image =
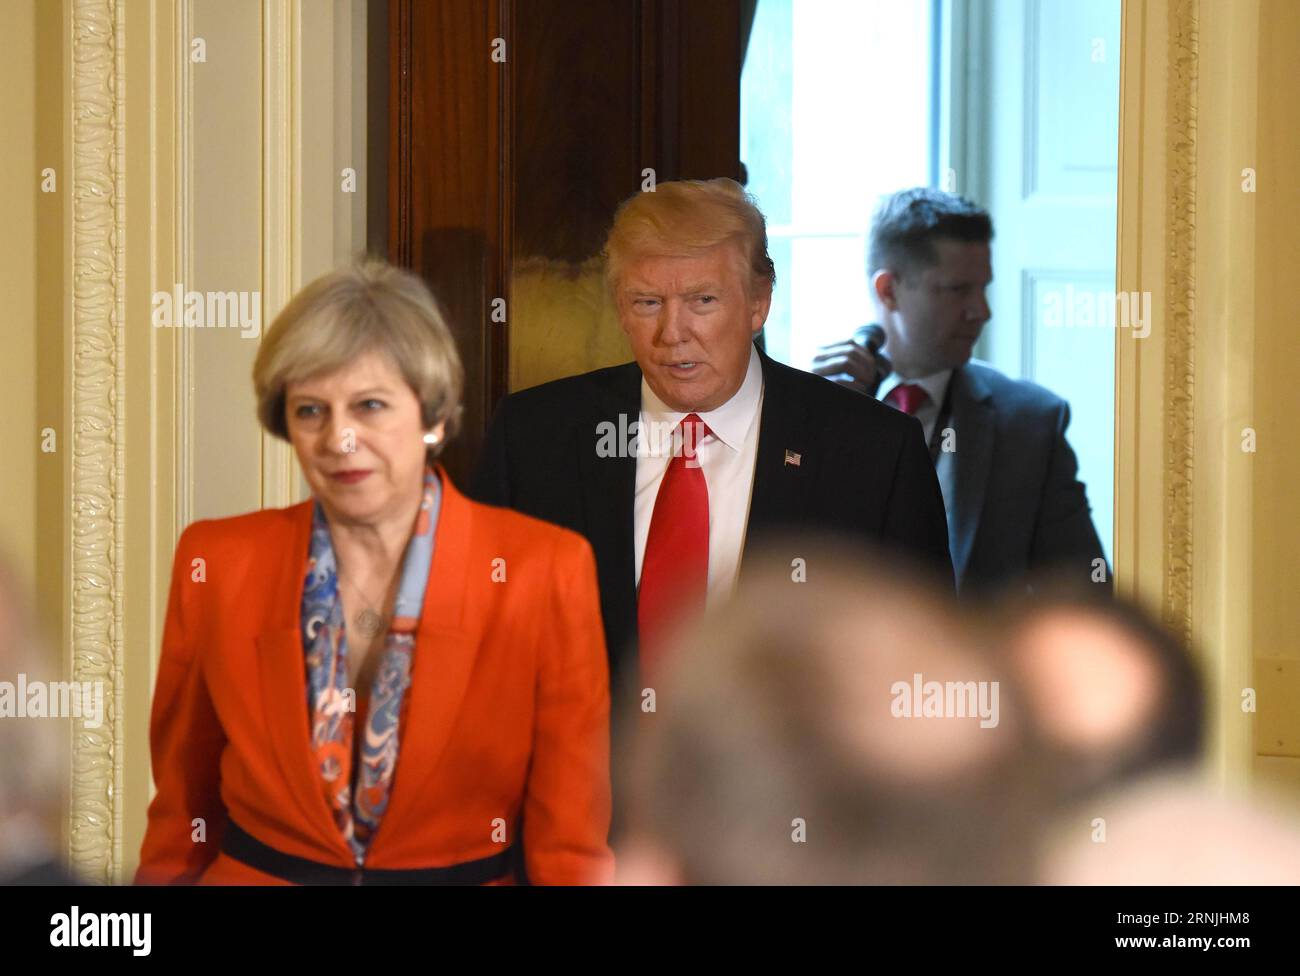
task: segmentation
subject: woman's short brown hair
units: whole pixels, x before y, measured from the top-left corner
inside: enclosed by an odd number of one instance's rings
[[[458,429],[464,378],[460,357],[439,305],[420,276],[370,257],[320,276],[300,290],[274,320],[262,341],[252,370],[260,423],[270,434],[289,440],[285,407],[287,385],[336,371],[369,352],[381,352],[391,360],[421,403],[421,423],[427,430],[445,422],[445,434],[438,447],[443,446]]]

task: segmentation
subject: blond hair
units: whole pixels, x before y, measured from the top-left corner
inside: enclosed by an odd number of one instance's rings
[[[617,288],[624,267],[629,261],[646,257],[688,257],[729,241],[738,244],[750,275],[749,288],[763,283],[770,288],[775,282],[775,267],[768,253],[765,219],[752,196],[732,179],[718,178],[709,180],[688,180],[659,183],[655,190],[640,193],[623,202],[618,209],[604,249],[607,282],[612,292]]]
[[[443,422],[447,428],[438,448],[446,443],[458,428],[464,379],[463,367],[452,336],[438,304],[421,277],[377,259],[363,259],[315,279],[298,292],[275,319],[262,342],[252,369],[259,421],[268,432],[288,441],[285,401],[288,384],[333,372],[372,351],[387,355],[420,402],[422,424],[427,430]]]

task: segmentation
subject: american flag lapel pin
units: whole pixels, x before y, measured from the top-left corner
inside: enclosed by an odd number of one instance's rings
[[[784,450],[784,464],[788,466],[792,465],[796,467],[800,466],[801,459],[801,455],[788,449]]]

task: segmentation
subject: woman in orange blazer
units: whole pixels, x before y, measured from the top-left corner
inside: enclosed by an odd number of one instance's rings
[[[314,498],[295,506],[194,523],[177,545],[150,730],[155,785],[137,883],[508,883],[521,871],[534,883],[599,883],[611,879],[608,678],[593,555],[580,535],[507,510],[480,505],[464,497],[433,458],[458,419],[462,374],[455,346],[432,297],[417,276],[373,261],[319,278],[295,297],[268,330],[253,369],[261,422],[270,432],[290,440]]]

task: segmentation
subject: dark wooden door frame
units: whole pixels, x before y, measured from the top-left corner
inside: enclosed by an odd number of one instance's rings
[[[451,234],[462,230],[468,249],[482,252],[482,261],[470,270],[484,292],[479,303],[457,294],[462,316],[482,308],[483,323],[456,322],[459,342],[482,341],[467,353],[467,416],[472,424],[485,424],[498,400],[509,392],[509,326],[511,270],[515,256],[514,207],[515,180],[514,55],[525,39],[513,36],[518,0],[392,0],[371,0],[371,172],[386,174],[386,186],[370,185],[371,248],[382,248],[393,263],[416,270],[427,245],[417,242],[417,201],[445,203],[455,216],[447,221]],[[739,72],[744,18],[752,14],[752,0],[625,0],[636,27],[634,62],[639,79],[639,115],[622,137],[636,139],[642,167],[654,168],[657,181],[720,176],[739,178]],[[451,147],[435,157],[449,174],[441,187],[416,186],[412,158],[428,159],[440,149],[420,139],[458,139],[463,131],[466,147]],[[416,104],[428,89],[416,72],[439,71],[438,105]],[[493,38],[505,39],[506,61],[490,62],[488,45]],[[506,324],[490,322],[492,300],[505,299]],[[415,131],[420,113],[438,132]],[[495,172],[471,171],[466,159],[484,163]],[[629,195],[640,183],[640,172],[627,174]],[[470,442],[477,442],[482,429],[465,431]],[[440,241],[444,257],[456,241]],[[594,133],[593,145],[612,134]],[[446,30],[428,31],[430,21]]]

